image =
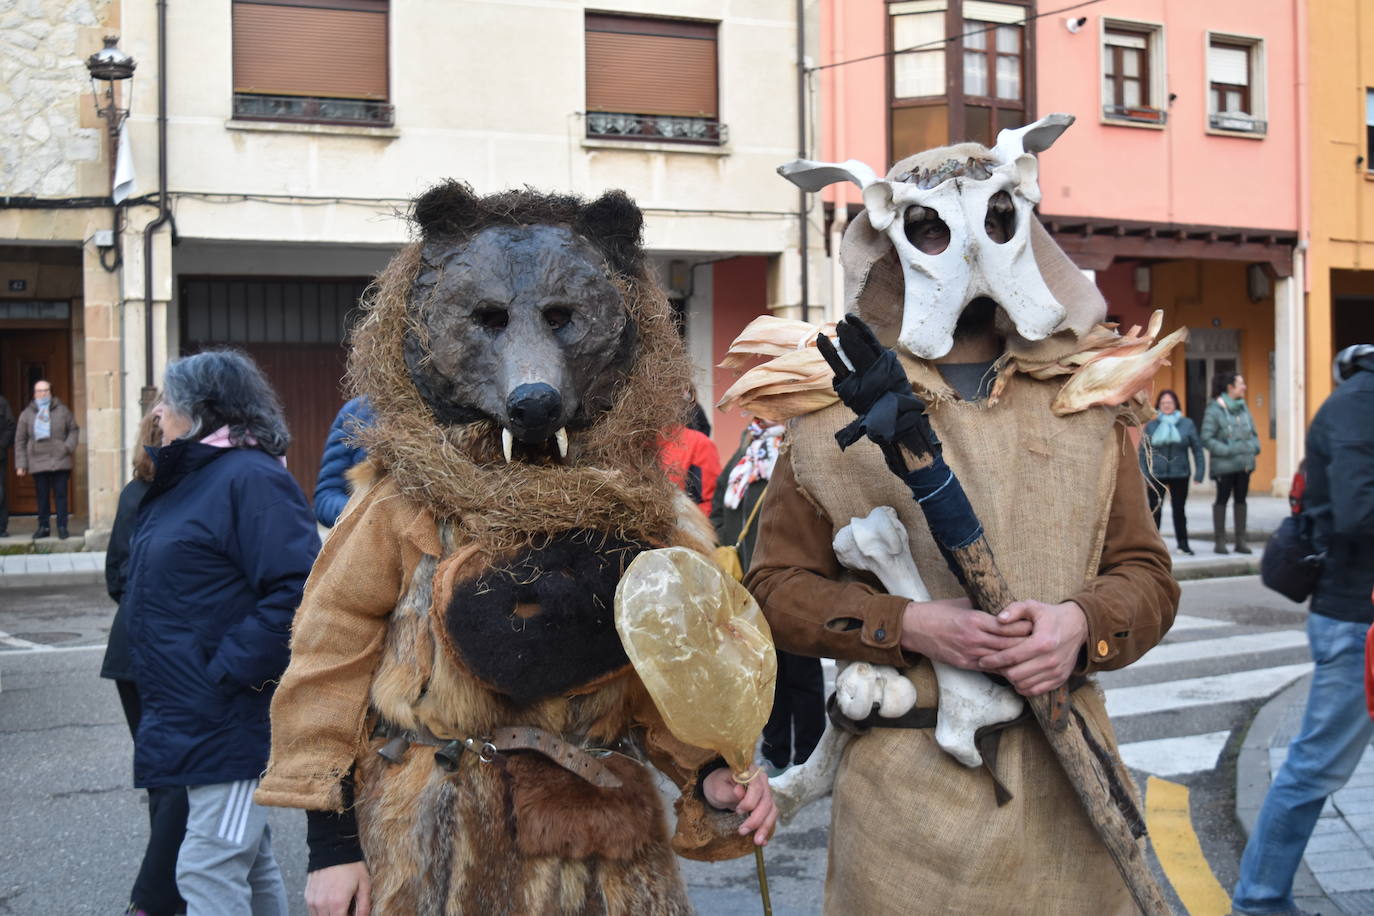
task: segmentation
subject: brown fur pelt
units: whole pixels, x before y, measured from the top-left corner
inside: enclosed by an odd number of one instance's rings
[[[674,487],[658,465],[659,443],[665,432],[682,421],[685,405],[681,393],[690,384],[690,367],[664,295],[645,274],[614,277],[639,336],[638,351],[612,406],[586,430],[570,430],[570,450],[567,464],[503,462],[498,427],[489,421],[445,427],[437,422],[419,395],[407,371],[402,350],[405,334],[417,332],[407,304],[420,262],[418,244],[410,244],[394,258],[364,304],[364,316],[354,332],[348,366],[349,392],[368,396],[377,422],[358,436],[372,459],[393,476],[405,495],[430,507],[438,518],[449,520],[490,555],[528,545],[535,537],[576,528],[595,528],[628,539],[667,543],[675,527]]]
[[[513,785],[513,803],[519,849],[525,856],[557,856],[574,859],[596,856],[614,860],[630,860],[648,844],[667,844],[668,835],[661,798],[648,769],[637,761],[615,754],[601,760],[623,783],[619,788],[601,789],[542,757],[526,753],[510,755],[508,765]]]

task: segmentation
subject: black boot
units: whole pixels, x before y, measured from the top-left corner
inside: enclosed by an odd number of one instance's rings
[[[1239,554],[1251,554],[1253,550],[1246,544],[1246,533],[1248,506],[1244,503],[1236,503],[1234,507],[1235,529],[1235,552]]]
[[[58,533],[58,537],[60,540],[64,540],[68,538],[69,534],[67,527],[63,525],[59,525],[57,529]]]
[[[1225,506],[1214,504],[1212,508],[1213,512],[1214,538],[1214,547],[1216,554],[1229,554],[1225,541]]]
[[[33,536],[34,541],[35,540],[49,537],[51,533],[47,521],[40,522]]]

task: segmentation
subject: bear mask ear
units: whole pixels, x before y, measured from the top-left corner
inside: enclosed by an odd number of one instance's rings
[[[470,185],[450,179],[433,187],[416,200],[412,209],[412,218],[419,226],[424,237],[428,239],[463,235],[481,221],[481,204]]]
[[[641,267],[643,216],[639,208],[623,190],[612,190],[583,207],[578,214],[575,230],[595,244],[606,256],[615,271],[636,275]]]

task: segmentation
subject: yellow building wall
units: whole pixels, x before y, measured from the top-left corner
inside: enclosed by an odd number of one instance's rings
[[[1180,327],[1240,329],[1240,370],[1248,386],[1247,400],[1262,445],[1251,480],[1252,491],[1267,492],[1276,470],[1276,442],[1270,434],[1269,414],[1272,394],[1268,359],[1275,346],[1273,297],[1255,303],[1248,297],[1245,262],[1188,260],[1154,264],[1151,269],[1151,307],[1165,310],[1162,336]],[[1186,401],[1186,343],[1173,350],[1170,366],[1163,367],[1155,378],[1154,392],[1172,388]],[[1200,432],[1203,417],[1192,417]]]
[[[1366,146],[1366,89],[1374,87],[1374,0],[1323,0],[1309,5],[1309,43],[1310,181],[1311,185],[1306,338],[1307,380],[1307,415],[1309,419],[1332,390],[1330,365],[1338,344],[1333,335],[1333,295],[1362,292],[1359,288],[1345,288],[1350,276],[1341,277],[1342,289],[1333,289],[1332,270],[1374,271],[1374,172],[1370,172],[1371,152]],[[1374,279],[1367,286],[1374,292]]]

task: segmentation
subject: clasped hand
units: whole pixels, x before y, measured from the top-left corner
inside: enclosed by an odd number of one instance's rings
[[[967,599],[908,603],[903,615],[901,644],[904,649],[956,667],[1003,676],[1023,697],[1045,694],[1064,684],[1075,668],[1088,633],[1086,617],[1080,606],[1072,601],[1052,605],[1030,600],[1014,602],[995,616],[975,610]]]

